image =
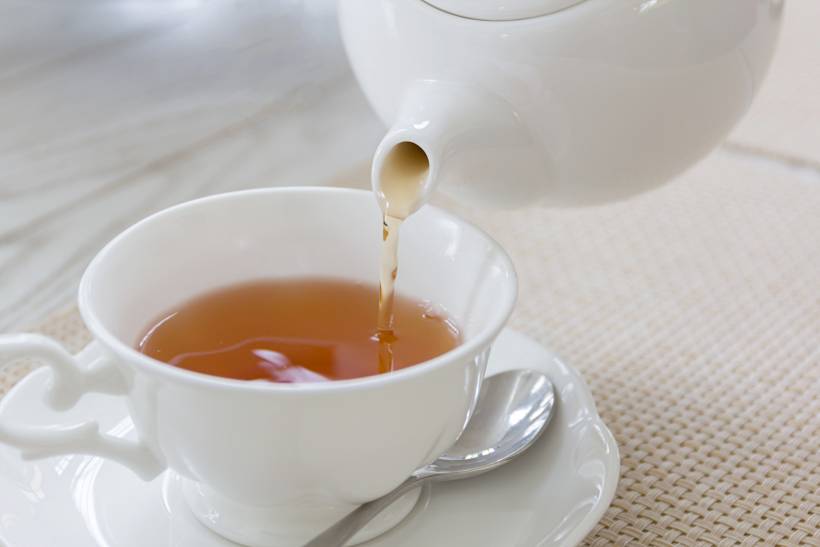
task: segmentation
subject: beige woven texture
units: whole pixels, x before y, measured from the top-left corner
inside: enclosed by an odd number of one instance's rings
[[[585,374],[604,419],[620,443],[622,474],[614,503],[586,541],[586,545],[820,545],[820,188],[815,180],[773,180],[768,170],[732,162],[722,153],[686,180],[621,204],[574,211],[531,210],[482,216],[477,220],[511,252],[521,277],[521,294],[512,325],[548,345]],[[89,338],[74,309],[52,317],[40,330],[63,341],[71,350],[78,350]],[[20,379],[27,364],[2,372],[0,389]]]

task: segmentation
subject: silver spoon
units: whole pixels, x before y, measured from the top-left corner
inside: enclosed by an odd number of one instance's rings
[[[362,528],[383,510],[407,492],[428,482],[470,478],[492,470],[512,460],[532,445],[549,423],[554,413],[555,396],[552,384],[544,374],[531,370],[512,370],[489,377],[484,382],[473,416],[458,441],[444,454],[430,464],[417,470],[404,482],[386,495],[362,505],[327,529],[302,547],[341,547]]]

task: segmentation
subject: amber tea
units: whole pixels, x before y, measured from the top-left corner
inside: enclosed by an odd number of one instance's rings
[[[460,333],[451,319],[425,303],[397,295],[392,307],[393,329],[390,336],[379,336],[377,325],[379,299],[377,287],[350,281],[302,278],[296,279],[258,281],[221,288],[201,295],[170,310],[151,324],[137,345],[142,353],[176,367],[225,378],[282,382],[311,382],[365,377],[418,364],[453,349],[460,343]]]

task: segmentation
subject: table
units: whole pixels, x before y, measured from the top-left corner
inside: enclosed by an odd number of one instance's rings
[[[28,325],[72,301],[82,271],[95,252],[119,231],[152,212],[202,195],[259,186],[323,184],[367,162],[384,129],[371,112],[347,65],[338,33],[333,0],[286,2],[253,1],[240,3],[175,1],[5,2],[0,2],[0,22],[4,20],[0,46],[0,332]]]
[[[586,374],[602,415],[621,445],[622,477],[615,503],[587,541],[587,545],[647,545],[820,544],[820,245],[820,53],[815,44],[820,2],[788,2],[781,42],[769,78],[748,116],[716,152],[667,186],[626,202],[580,210],[500,212],[472,211],[447,203],[483,226],[512,252],[523,290],[512,324],[548,345]],[[331,2],[249,2],[233,5],[182,0],[167,2],[90,1],[69,5],[0,1],[0,21],[15,21],[0,36],[0,333],[35,324],[72,301],[83,268],[100,246],[129,223],[173,203],[220,191],[278,184],[367,184],[367,161],[383,129],[370,111],[343,61]],[[77,349],[88,337],[70,308],[37,327]],[[299,36],[301,56],[279,46],[279,32]],[[259,67],[278,66],[276,75]],[[41,41],[20,40],[36,33]]]

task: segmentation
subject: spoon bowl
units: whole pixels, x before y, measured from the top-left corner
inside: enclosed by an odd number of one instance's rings
[[[416,470],[410,477],[395,489],[382,497],[364,504],[330,527],[303,547],[341,547],[375,516],[407,492],[427,482],[455,480],[469,478],[485,473],[507,463],[522,453],[535,442],[552,419],[556,402],[553,385],[544,373],[531,370],[510,370],[485,379],[474,412],[461,436],[453,446],[432,463]]]
[[[453,480],[467,478],[489,471],[513,459],[529,447],[542,434],[552,417],[555,398],[553,385],[544,374],[531,370],[513,370],[488,378],[482,388],[475,411],[458,441],[434,462],[416,471],[414,477],[434,477],[438,480]]]

